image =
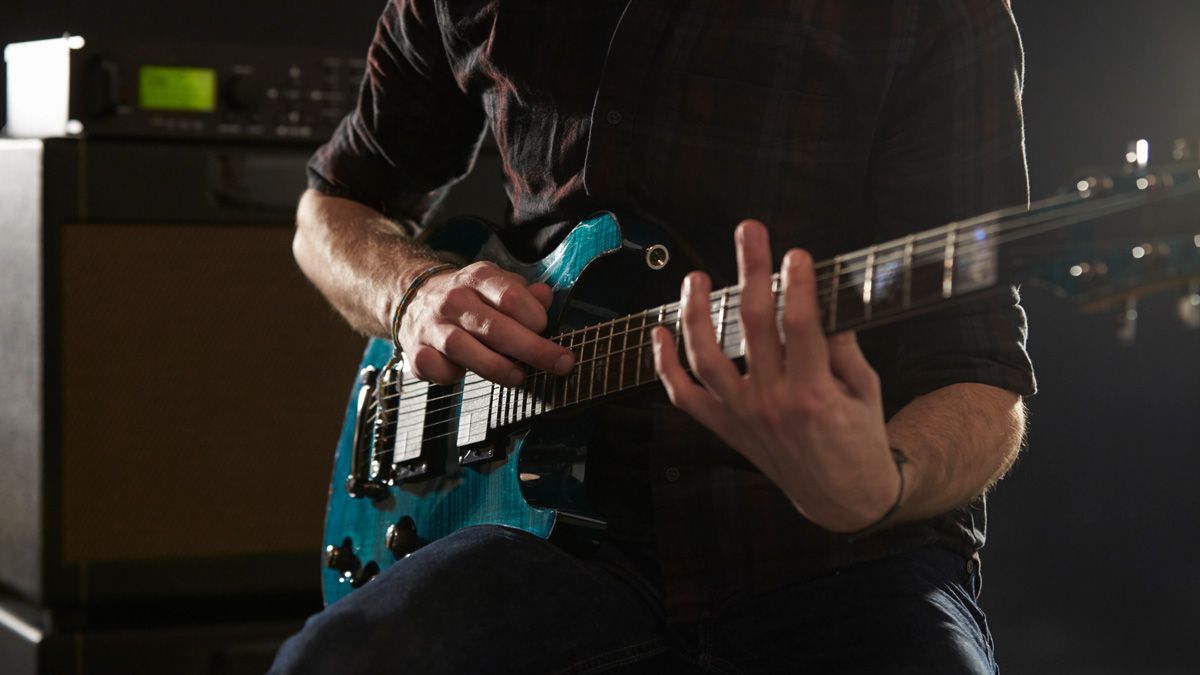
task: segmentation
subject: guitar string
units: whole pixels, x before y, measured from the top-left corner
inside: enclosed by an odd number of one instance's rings
[[[527,398],[531,396],[536,396],[536,392],[528,388],[508,388],[514,396],[524,396],[526,400],[520,402],[517,407],[499,413],[499,417],[508,417],[505,424],[524,419],[529,415],[535,415],[587,401],[620,390],[620,389],[605,391],[605,387],[601,385],[599,394],[594,393],[596,384],[593,380],[589,384],[587,397],[581,397],[577,393],[573,400],[564,400],[561,405],[555,406],[553,402],[553,395],[557,393],[557,381],[555,385],[555,390],[550,397],[550,405],[546,405],[546,401],[544,396],[539,407],[536,397],[532,403]],[[627,329],[626,331],[600,335],[598,330],[595,339],[589,341],[585,339],[585,342],[580,345],[571,345],[582,347],[589,344],[598,345],[604,339],[612,340],[613,337],[627,336],[633,332]],[[446,411],[461,410],[461,406],[453,405],[425,412],[422,418]],[[583,365],[587,363],[603,360],[610,360],[614,354],[606,351],[605,354],[581,361],[578,365]],[[619,350],[614,353],[619,356],[636,349],[644,350],[649,343],[642,342],[632,347]],[[425,426],[422,431],[429,428],[446,424],[454,420],[456,415],[436,421]],[[462,399],[464,403],[469,401],[492,396],[492,389],[489,382],[489,393],[481,395]],[[641,363],[635,363],[635,367],[639,369],[635,374],[638,378],[635,383],[623,388],[628,388],[642,384],[640,376]],[[636,330],[645,335],[646,328],[652,328],[663,324],[656,323],[639,326]],[[423,440],[423,442],[457,434],[458,430]],[[1074,218],[1081,220],[1091,216],[1087,214],[1076,214],[1065,219],[1070,220]],[[678,311],[678,306],[672,306],[668,311],[665,307],[658,313],[665,314]],[[656,373],[651,373],[646,383],[657,381]],[[781,294],[776,293],[776,308],[779,309],[779,302],[783,299]],[[1064,225],[1060,223],[1049,228],[1043,226],[1042,230],[1050,229]],[[453,394],[442,397],[436,397],[431,401],[440,398],[447,398],[460,395]],[[640,314],[648,314],[660,308],[653,308]],[[726,310],[733,309],[738,305],[726,305]],[[596,326],[590,326],[580,332],[586,333],[586,330],[594,329]],[[581,387],[583,382],[576,382],[577,392]],[[536,382],[531,382],[527,379],[527,384],[531,384],[536,388]],[[1021,237],[1014,236],[1007,239],[1010,241]],[[1020,236],[1029,236],[1035,233],[1026,233]],[[536,378],[538,374],[544,374],[539,371],[532,376]],[[731,289],[724,289],[718,292],[726,292]],[[569,386],[569,381],[564,381],[565,385]],[[386,454],[386,450],[376,454]],[[419,408],[409,409],[408,413]],[[723,352],[726,345],[721,345]],[[676,335],[677,343],[680,336]],[[726,325],[732,321],[726,320]],[[736,317],[732,322],[737,322]],[[563,398],[571,398],[569,395]]]
[[[564,336],[573,337],[583,333],[585,339],[578,344],[573,344],[569,346],[578,349],[581,355],[587,347],[600,344],[603,339],[611,340],[632,335],[658,325],[657,319],[652,323],[648,321],[651,314],[661,314],[666,319],[676,319],[681,311],[677,302],[646,310],[606,322],[589,326],[555,336],[560,339]],[[732,286],[710,292],[710,304],[720,300],[724,295],[726,311],[739,309],[741,293],[739,288]],[[592,362],[618,356],[645,346],[645,342],[614,352],[609,351],[577,362],[576,367]],[[405,396],[401,393],[383,396],[385,401],[390,402],[399,397],[402,402],[422,397],[420,393]],[[1012,236],[1006,240],[998,238],[978,243],[977,247],[988,247],[1016,239]],[[835,289],[826,286],[818,298],[819,303],[826,304]],[[442,399],[455,397],[459,394],[455,393],[426,399],[420,406]],[[847,288],[860,288],[862,283],[853,281],[847,284],[839,285],[837,291]],[[784,294],[782,289],[774,289],[777,308]],[[402,381],[405,386],[423,382],[415,377]],[[737,316],[726,320],[722,328],[738,321]],[[527,380],[537,377],[545,371],[532,371]],[[643,320],[642,325],[635,326],[629,325],[640,316]],[[617,330],[618,323],[626,323],[624,330]],[[844,270],[838,272],[840,276],[851,272]],[[960,249],[971,249],[971,246],[964,244]],[[590,337],[585,334],[589,331],[594,331]],[[522,387],[512,387],[511,390],[518,390]],[[401,408],[399,412],[408,412]],[[478,396],[464,400],[483,397]],[[1090,213],[1085,217],[1093,217]]]

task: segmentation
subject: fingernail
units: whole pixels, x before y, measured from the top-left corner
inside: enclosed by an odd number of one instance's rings
[[[569,374],[573,368],[574,362],[574,356],[571,354],[564,354],[558,358],[553,367],[552,371],[556,374],[562,376]]]

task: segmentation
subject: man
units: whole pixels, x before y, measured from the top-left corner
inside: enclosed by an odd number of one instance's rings
[[[686,375],[668,334],[655,332],[655,362],[671,404],[656,395],[604,407],[589,465],[589,494],[610,525],[598,548],[562,547],[502,527],[472,527],[429,545],[315,617],[280,651],[275,672],[599,672],[608,669],[823,672],[995,672],[991,639],[975,598],[985,525],[981,494],[1012,464],[1023,429],[1021,396],[1034,393],[1023,313],[1012,294],[979,300],[880,329],[825,338],[818,323],[812,260],[1027,200],[1020,101],[1023,56],[1007,0],[724,2],[465,2],[392,0],[379,23],[358,108],[310,163],[310,188],[301,201],[294,249],[301,268],[357,329],[382,337],[396,321],[400,344],[421,378],[447,384],[469,369],[504,385],[518,382],[514,360],[562,375],[573,366],[572,354],[542,337],[550,291],[483,262],[448,270],[409,238],[446,188],[470,169],[483,133],[493,133],[503,161],[511,211],[503,236],[513,250],[532,260],[550,251],[572,223],[601,208],[623,211],[664,224],[698,267],[682,288],[684,351],[697,380]],[[747,361],[744,376],[717,348],[704,299],[710,282],[740,282]],[[783,250],[784,340],[776,329],[769,275]]]

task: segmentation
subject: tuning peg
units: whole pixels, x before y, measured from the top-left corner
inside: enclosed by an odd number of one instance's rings
[[[1136,339],[1138,314],[1137,308],[1138,300],[1136,296],[1130,296],[1126,298],[1124,311],[1117,316],[1117,337],[1120,342],[1127,346],[1132,345]]]
[[[1200,329],[1200,280],[1193,280],[1189,285],[1188,290],[1179,298],[1177,307],[1179,317],[1186,328],[1191,329]]]

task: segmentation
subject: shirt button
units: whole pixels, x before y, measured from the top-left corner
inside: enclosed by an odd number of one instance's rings
[[[608,124],[615,126],[620,124],[623,118],[619,111],[615,109],[610,109],[606,114],[605,118]]]
[[[671,466],[666,469],[664,476],[667,481],[673,483],[679,480],[681,476],[681,472],[677,467]]]

